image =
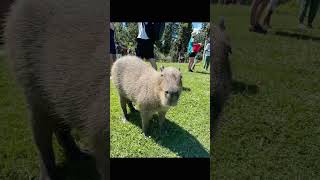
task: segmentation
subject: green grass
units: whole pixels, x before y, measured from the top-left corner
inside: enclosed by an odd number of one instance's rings
[[[318,179],[320,175],[319,167],[320,163],[320,114],[320,70],[320,22],[318,16],[314,23],[315,30],[298,31],[297,11],[288,13],[286,6],[279,7],[272,18],[273,29],[266,35],[257,34],[248,32],[250,10],[248,6],[218,6],[211,6],[211,14],[215,23],[219,16],[224,16],[228,32],[232,41],[233,53],[230,58],[233,72],[233,77],[237,84],[226,106],[221,120],[222,125],[212,149],[211,174],[212,179]]]
[[[139,113],[130,115],[130,119],[128,123],[123,123],[121,119],[122,113],[117,92],[112,82],[111,81],[110,100],[110,120],[111,142],[111,157],[196,157],[209,157],[210,137],[210,113],[209,93],[210,89],[210,74],[202,69],[202,63],[196,66],[196,72],[192,73],[187,71],[187,64],[167,63],[158,63],[158,68],[160,65],[169,66],[180,67],[182,72],[184,90],[181,95],[179,102],[177,106],[169,110],[166,116],[167,120],[166,123],[165,121],[167,133],[162,136],[159,135],[160,133],[157,121],[156,122],[157,116],[153,117],[156,121],[152,122],[151,130],[153,132],[150,139],[144,139],[144,138],[141,128],[141,121]]]

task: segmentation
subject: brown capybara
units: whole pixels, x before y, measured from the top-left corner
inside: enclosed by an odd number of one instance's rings
[[[142,123],[142,129],[145,136],[149,133],[147,131],[148,129],[150,120],[155,113],[159,113],[159,121],[160,127],[162,127],[166,113],[171,106],[176,106],[178,102],[182,89],[182,75],[179,69],[168,67],[167,68],[161,67],[160,72],[155,70],[143,62],[143,60],[135,56],[125,56],[118,59],[114,64],[111,71],[112,80],[119,94],[121,107],[122,108],[124,121],[128,120],[128,116],[126,107],[127,103],[131,111],[135,110],[132,103],[136,104],[140,112]]]
[[[217,25],[213,27],[213,32],[212,36],[213,46],[212,45],[213,59],[211,69],[212,74],[211,83],[212,88],[211,91],[211,97],[213,104],[213,108],[211,108],[213,116],[212,120],[213,122],[211,127],[213,128],[211,131],[214,135],[218,129],[219,123],[219,118],[222,111],[224,105],[227,99],[231,92],[232,84],[232,73],[229,59],[229,55],[232,51],[230,41],[230,39],[225,30],[226,29],[223,16],[219,20]]]
[[[73,160],[85,154],[79,148],[70,133],[71,129],[78,128],[84,137],[89,138],[99,174],[103,180],[108,179],[108,134],[107,114],[108,110],[106,106],[108,102],[107,95],[108,81],[107,68],[107,49],[109,42],[109,30],[107,26],[108,18],[109,1],[101,0],[17,0],[8,16],[5,29],[5,43],[8,59],[16,78],[24,91],[30,112],[31,125],[35,144],[39,153],[40,165],[40,180],[47,180],[57,179],[57,170],[52,143],[53,133],[57,137],[58,143],[63,147],[67,159]]]

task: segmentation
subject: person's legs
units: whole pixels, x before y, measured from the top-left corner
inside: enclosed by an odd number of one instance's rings
[[[266,27],[271,28],[270,21],[271,21],[271,17],[278,3],[278,0],[270,0],[269,6],[268,9],[267,16],[266,14],[263,24],[264,22],[264,26],[268,26]]]
[[[256,16],[258,7],[261,1],[262,0],[253,0],[251,8],[250,23],[251,27],[253,28],[256,24]]]
[[[110,60],[109,64],[110,62],[110,68],[108,69],[111,70],[111,68],[113,64],[116,59],[116,49],[114,37],[114,30],[110,29]],[[111,74],[110,74],[110,78],[111,78]],[[110,71],[109,72],[107,73],[110,73]]]
[[[135,52],[137,57],[142,58],[143,58],[142,55],[143,50],[142,52],[143,48],[143,40],[138,38],[137,39],[137,45],[135,51],[137,52]]]
[[[256,24],[260,24],[260,22],[262,15],[266,8],[268,4],[268,0],[261,0],[260,4],[257,11],[256,18]]]
[[[194,58],[194,61],[191,68],[193,71],[196,64],[198,61],[198,59]]]
[[[157,70],[157,66],[156,61],[154,55],[154,43],[150,40],[146,40],[145,43],[144,51],[144,55],[146,58],[147,59],[148,59],[152,67],[156,70]]]
[[[206,56],[205,61],[205,70],[208,70],[210,63],[210,56]]]
[[[266,33],[267,31],[265,29],[264,30],[260,24],[261,17],[264,10],[268,4],[268,0],[254,0],[252,5],[251,12],[250,22],[251,26],[249,29],[249,31],[252,31],[262,33]]]
[[[116,54],[110,54],[109,57],[110,55],[109,64],[110,62],[109,66],[110,64],[109,68],[110,67],[108,72],[110,77],[110,79],[112,79],[111,74],[111,70],[112,66],[116,59]]]
[[[306,15],[307,10],[310,4],[310,0],[300,0],[300,8],[299,19],[299,23],[302,24],[303,24],[304,20],[304,19]]]
[[[157,66],[156,62],[154,58],[149,59],[150,62],[152,67],[156,70],[157,70]]]
[[[315,17],[319,8],[319,3],[320,1],[318,0],[311,0],[309,12],[308,21],[308,27],[312,28],[312,24]]]
[[[188,70],[192,72],[191,68],[193,64],[194,60],[194,57],[190,57],[189,55],[189,59]]]

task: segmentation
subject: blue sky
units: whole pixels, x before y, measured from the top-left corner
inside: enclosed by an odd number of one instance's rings
[[[197,30],[201,29],[202,23],[200,22],[194,22],[192,23],[194,31],[199,31]]]

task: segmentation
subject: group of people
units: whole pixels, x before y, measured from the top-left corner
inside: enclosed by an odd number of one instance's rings
[[[197,62],[196,56],[197,56],[202,45],[201,43],[196,43],[194,40],[195,35],[196,37],[196,32],[193,31],[191,34],[191,37],[188,44],[188,54],[189,58],[188,69],[189,72],[193,72],[195,66]],[[203,68],[206,70],[208,70],[210,63],[210,39],[211,38],[207,37],[206,38],[203,55],[203,60],[204,64]]]
[[[271,19],[271,17],[277,6],[279,2],[279,0],[253,0],[252,5],[250,20],[250,26],[249,31],[257,32],[258,33],[267,33],[267,29],[271,27],[270,23]],[[308,10],[309,10],[308,16],[307,27],[309,28],[313,28],[313,22],[316,16],[317,12],[319,8],[320,0],[300,0],[301,5],[300,3],[299,22],[299,26],[302,30],[303,29],[305,28],[304,21],[305,18]],[[263,20],[262,20],[262,16],[264,12],[267,8],[267,12],[266,15]],[[262,24],[260,21],[263,21]]]
[[[155,58],[154,49],[154,45],[155,41],[152,38],[148,37],[148,35],[146,31],[146,27],[150,22],[139,22],[138,25],[137,48],[136,46],[136,56],[140,57],[141,59],[145,59],[150,62],[151,66],[156,70],[158,69],[157,66]],[[194,67],[197,62],[195,59],[196,56],[199,52],[202,45],[201,43],[196,43],[194,40],[195,35],[196,37],[196,32],[193,31],[191,34],[191,37],[188,44],[188,53],[189,61],[188,68],[189,72],[193,72]],[[114,24],[110,22],[110,51],[111,67],[116,58],[116,52],[115,37]],[[204,62],[204,70],[208,70],[210,62],[210,40],[207,36],[206,41],[204,48],[203,58]]]

